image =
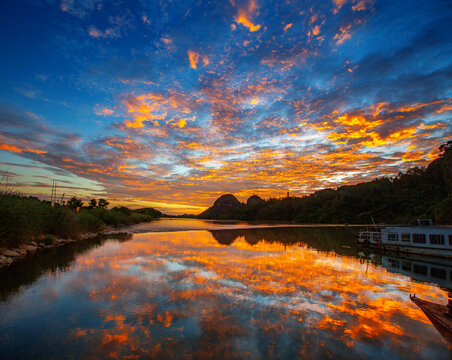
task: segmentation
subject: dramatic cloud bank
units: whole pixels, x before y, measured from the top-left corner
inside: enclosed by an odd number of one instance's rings
[[[59,180],[68,195],[105,196],[115,203],[133,206],[151,205],[168,212],[199,212],[222,193],[231,192],[243,197],[255,194],[265,197],[282,195],[289,191],[295,195],[307,194],[321,188],[354,183],[404,170],[413,165],[424,165],[435,156],[437,147],[452,136],[452,90],[452,7],[444,1],[335,0],[331,1],[194,1],[172,2],[142,1],[135,4],[125,1],[90,0],[80,1],[32,0],[0,5],[2,31],[11,35],[0,40],[4,56],[0,59],[2,82],[0,101],[0,170],[17,176],[21,186],[30,194],[48,194],[52,178]]]

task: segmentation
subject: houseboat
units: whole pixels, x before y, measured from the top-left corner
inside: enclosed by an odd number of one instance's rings
[[[390,271],[404,275],[420,282],[427,282],[436,284],[442,288],[452,291],[452,259],[428,257],[422,255],[406,254],[400,255],[403,257],[393,256],[387,256],[385,251],[385,255],[381,255],[381,265]]]
[[[398,252],[426,255],[431,256],[452,257],[452,227],[447,227],[433,226],[431,219],[419,219],[418,226],[408,227],[401,226],[399,227],[386,227],[378,231],[360,231],[358,239],[358,244],[367,247]]]

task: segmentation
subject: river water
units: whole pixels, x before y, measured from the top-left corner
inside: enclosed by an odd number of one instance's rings
[[[262,224],[163,219],[131,228],[132,235],[98,239],[43,252],[12,267],[0,271],[0,359],[243,359],[447,359],[451,354],[445,342],[423,313],[409,299],[409,293],[416,293],[418,297],[439,303],[446,303],[447,289],[452,287],[448,279],[429,277],[419,266],[429,268],[433,265],[451,271],[452,265],[433,259],[405,259],[361,252],[355,245],[357,229],[348,227],[281,227],[269,228]]]

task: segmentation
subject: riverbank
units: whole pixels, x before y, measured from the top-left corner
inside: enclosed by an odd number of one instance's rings
[[[152,208],[132,209],[124,207],[115,207],[108,209],[108,202],[102,199],[90,201],[90,205],[84,206],[83,201],[74,197],[77,201],[71,199],[71,201],[58,203],[41,200],[35,197],[28,197],[14,193],[0,191],[0,248],[18,248],[31,242],[42,243],[49,245],[57,239],[77,239],[84,234],[101,232],[110,227],[126,226],[149,221],[162,216],[161,212]]]
[[[52,249],[78,242],[86,241],[97,238],[103,235],[111,235],[116,233],[120,233],[119,229],[108,228],[100,232],[80,234],[78,238],[54,238],[53,241],[28,241],[14,247],[0,247],[0,269],[3,268],[8,267],[21,260],[29,256],[35,255],[38,252],[44,250]]]
[[[13,264],[16,260],[21,259],[41,249],[48,249],[64,245],[73,242],[97,236],[105,232],[115,232],[120,227],[147,222],[162,216],[162,213],[152,208],[132,209],[124,207],[115,207],[108,209],[108,202],[103,199],[92,199],[87,207],[83,202],[75,197],[66,202],[54,203],[33,197],[27,197],[17,193],[7,192],[0,190],[0,268]]]
[[[159,218],[154,221],[142,222],[134,225],[110,226],[105,226],[99,231],[82,233],[76,238],[67,238],[48,236],[42,237],[38,239],[26,241],[20,244],[13,246],[0,246],[0,268],[9,266],[25,258],[35,256],[36,252],[57,248],[66,245],[80,243],[84,241],[94,241],[103,236],[109,237],[112,236],[116,237],[121,234],[126,234],[130,236],[137,233],[158,232],[204,231],[210,231],[216,239],[223,243],[223,237],[218,232],[226,232],[247,237],[245,232],[256,231],[265,231],[269,229],[280,229],[282,230],[292,228],[352,228],[353,226],[341,224],[307,225],[300,225],[287,223],[257,222],[215,221],[209,220],[187,219]]]

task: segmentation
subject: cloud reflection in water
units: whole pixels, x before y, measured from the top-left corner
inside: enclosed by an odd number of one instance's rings
[[[416,282],[407,277],[391,273],[379,266],[362,264],[356,258],[317,250],[299,242],[290,246],[264,241],[246,241],[250,236],[239,235],[226,246],[217,241],[211,231],[135,234],[133,240],[122,244],[111,242],[77,258],[71,269],[54,277],[44,276],[9,302],[0,305],[0,310],[7,310],[9,315],[0,323],[13,328],[20,326],[19,314],[32,305],[29,297],[39,298],[51,293],[38,308],[33,321],[52,313],[57,316],[48,320],[50,327],[63,321],[56,309],[65,306],[71,309],[54,341],[64,339],[65,354],[69,351],[87,358],[252,358],[405,358],[409,357],[439,359],[447,356],[448,349],[424,315],[407,299],[410,292],[441,302],[446,298],[446,292],[430,284]],[[249,230],[248,234],[265,240],[265,229],[258,232]],[[6,345],[0,336],[0,350]],[[266,230],[270,240],[272,231]]]

